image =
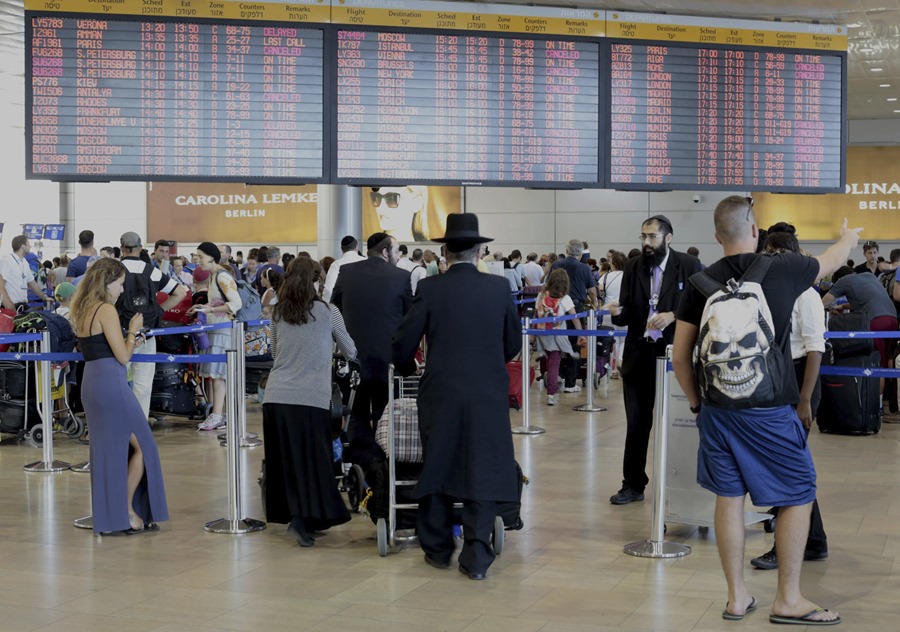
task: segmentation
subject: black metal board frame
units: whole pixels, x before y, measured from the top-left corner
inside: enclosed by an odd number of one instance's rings
[[[847,53],[843,51],[827,51],[810,49],[744,46],[733,46],[709,43],[672,42],[657,40],[621,39],[604,39],[608,59],[615,44],[627,44],[643,46],[661,46],[692,49],[711,48],[722,50],[738,50],[750,52],[826,55],[841,58],[841,128],[840,185],[836,187],[774,187],[754,186],[742,188],[701,184],[689,185],[673,184],[613,183],[611,173],[611,142],[612,109],[607,101],[604,132],[606,142],[605,151],[606,163],[605,180],[606,188],[611,189],[629,191],[709,190],[716,191],[742,190],[758,192],[823,194],[828,193],[843,193],[846,182],[846,153],[848,141],[847,102]],[[612,78],[611,65],[606,65],[605,93],[610,95]]]
[[[541,180],[530,181],[486,180],[480,181],[423,179],[397,181],[397,179],[337,178],[337,154],[338,150],[337,135],[337,91],[338,85],[336,69],[332,79],[330,98],[334,106],[328,126],[331,131],[331,156],[329,162],[332,167],[330,183],[363,187],[410,185],[453,186],[482,186],[561,190],[566,189],[607,188],[604,175],[607,171],[608,147],[603,135],[608,132],[608,124],[604,128],[604,117],[608,122],[609,56],[609,47],[605,45],[605,38],[566,36],[547,34],[530,34],[514,32],[486,31],[473,32],[469,31],[357,25],[330,23],[331,40],[326,39],[326,50],[335,52],[333,60],[337,64],[337,32],[343,30],[453,36],[462,37],[470,36],[503,37],[539,41],[575,41],[598,45],[598,171],[595,182],[556,182]]]
[[[328,115],[329,84],[336,71],[328,46],[330,24],[275,21],[244,21],[231,19],[183,18],[164,16],[140,16],[69,12],[25,11],[25,43],[26,49],[25,90],[26,180],[44,180],[64,182],[102,182],[119,181],[152,182],[208,182],[241,183],[253,185],[294,185],[328,183],[331,171],[330,158],[332,153],[328,145],[332,136],[329,126],[331,119]],[[298,179],[291,178],[256,176],[252,177],[157,175],[142,177],[132,176],[76,174],[38,174],[33,172],[33,154],[32,149],[33,123],[32,40],[33,36],[32,19],[38,17],[48,17],[73,19],[95,19],[107,21],[147,23],[189,23],[261,27],[278,26],[322,31],[323,38],[322,167],[322,177]]]

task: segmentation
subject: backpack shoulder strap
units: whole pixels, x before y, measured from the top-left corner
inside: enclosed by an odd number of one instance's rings
[[[718,291],[727,291],[727,287],[714,279],[705,271],[700,271],[690,276],[689,281],[704,297],[708,298]]]
[[[741,277],[740,282],[752,282],[761,283],[768,271],[774,260],[774,255],[759,255],[753,263],[748,268]]]

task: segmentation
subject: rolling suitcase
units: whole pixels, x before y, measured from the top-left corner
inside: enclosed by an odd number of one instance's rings
[[[879,386],[879,378],[847,376],[821,375],[822,398],[817,415],[817,423],[821,432],[838,434],[867,435],[879,432],[881,424]],[[823,359],[823,365],[860,368],[878,368],[880,364],[880,355],[877,350],[867,355],[845,357],[834,359],[829,348]]]
[[[508,392],[509,406],[517,410],[521,409],[522,395],[522,365],[521,361],[515,360],[505,364],[509,378],[509,387]],[[535,379],[535,372],[534,367],[530,367],[529,386],[533,384]]]

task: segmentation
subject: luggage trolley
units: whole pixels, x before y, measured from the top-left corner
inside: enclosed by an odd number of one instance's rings
[[[405,463],[415,463],[421,466],[421,440],[418,431],[418,413],[415,403],[418,393],[421,374],[405,377],[395,375],[392,363],[389,367],[389,397],[386,415],[382,417],[376,438],[386,437],[385,441],[379,440],[379,444],[385,452],[387,463],[387,517],[378,517],[376,524],[376,531],[378,552],[381,557],[385,557],[391,548],[417,541],[416,535],[399,535],[397,527],[397,510],[418,510],[418,503],[398,502],[398,488],[411,488],[416,485],[417,480],[397,480],[398,444],[398,426],[402,426],[401,431]],[[492,542],[495,553],[498,557],[502,553],[504,542],[504,523],[501,516],[496,516],[495,521]],[[410,454],[419,455],[417,460],[407,459]],[[462,503],[454,503],[454,509],[462,509]],[[388,421],[386,429],[381,429],[384,421]]]

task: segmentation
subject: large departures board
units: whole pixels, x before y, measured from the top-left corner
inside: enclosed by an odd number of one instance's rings
[[[26,178],[67,181],[164,180],[373,185],[432,184],[651,190],[684,189],[839,192],[845,181],[847,32],[843,27],[527,6],[417,0],[26,0]]]

